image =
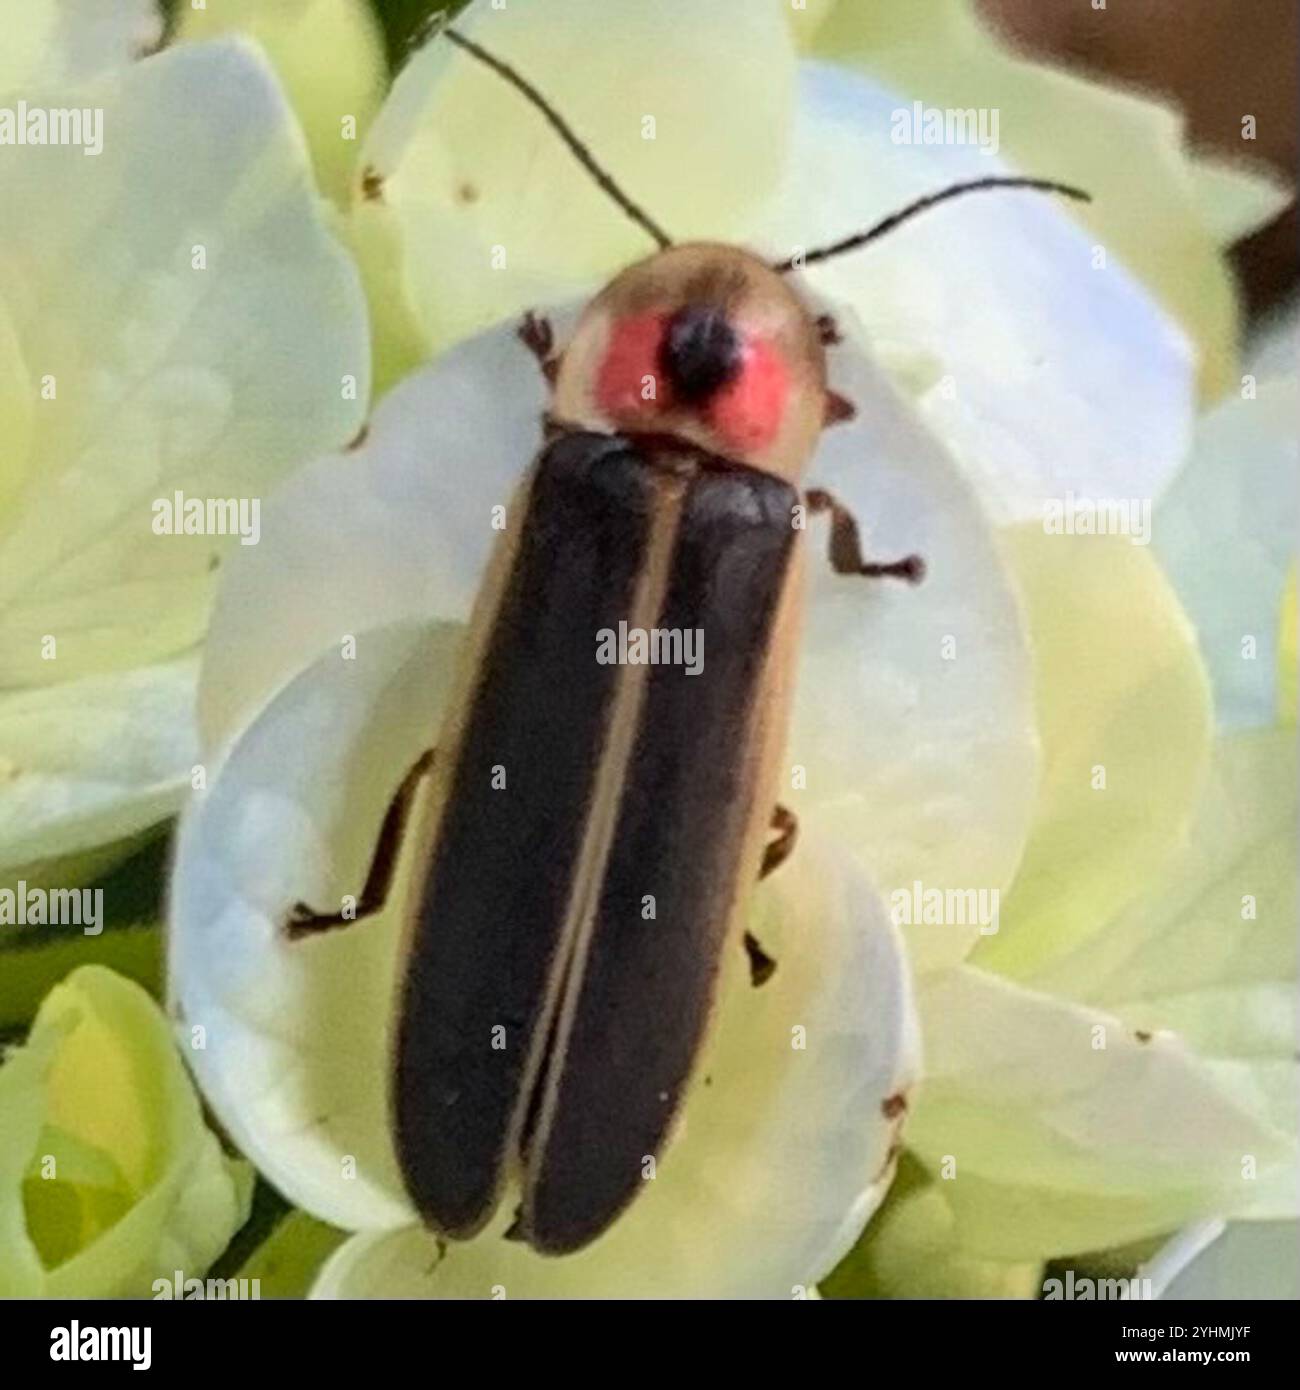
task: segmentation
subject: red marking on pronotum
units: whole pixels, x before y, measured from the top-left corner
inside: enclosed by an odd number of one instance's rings
[[[731,453],[742,455],[765,449],[776,438],[781,426],[790,390],[790,382],[787,364],[776,347],[765,340],[751,338],[741,346],[742,366],[734,380],[719,390],[709,410],[709,417],[720,438]]]
[[[618,319],[613,323],[607,349],[597,375],[596,397],[601,408],[612,417],[618,418],[662,408],[670,403],[670,387],[663,377],[658,362],[667,320],[662,312],[647,312]]]

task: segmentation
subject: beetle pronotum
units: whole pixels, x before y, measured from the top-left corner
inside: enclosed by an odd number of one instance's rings
[[[358,910],[361,916],[384,905],[401,841],[413,836],[418,876],[405,931],[391,1084],[395,1149],[410,1199],[437,1234],[468,1239],[489,1221],[509,1180],[520,1190],[513,1236],[548,1254],[574,1251],[599,1236],[640,1189],[648,1162],[663,1147],[705,1035],[723,951],[745,942],[756,984],[776,967],[741,926],[750,884],[789,854],[797,827],[775,800],[774,766],[782,751],[800,609],[804,511],[830,513],[830,561],[838,573],[920,580],[921,560],[864,561],[854,519],[825,492],[797,490],[822,428],[853,410],[827,389],[826,347],[837,340],[833,323],[808,311],[785,278],[788,271],[867,244],[934,203],[980,189],[1009,186],[1087,195],[1044,179],[990,178],[941,190],[847,240],[774,266],[733,245],[676,244],[623,193],[541,95],[515,71],[454,30],[445,37],[497,72],[539,110],[601,186],[659,245],[657,253],[623,271],[588,305],[561,355],[547,321],[528,314],[520,333],[553,387],[542,449],[520,486],[472,614],[460,685],[435,745],[412,769],[389,810]],[[702,633],[708,648],[697,671],[680,664],[606,664],[597,659],[602,632]],[[341,924],[300,904],[287,927],[294,935]]]

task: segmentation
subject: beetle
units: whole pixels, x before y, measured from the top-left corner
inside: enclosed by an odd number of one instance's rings
[[[790,854],[798,826],[776,798],[799,623],[807,512],[829,516],[829,561],[838,573],[919,583],[922,559],[867,560],[854,517],[824,490],[799,490],[822,430],[854,409],[827,388],[827,350],[839,339],[833,321],[808,309],[786,278],[792,270],[864,246],[935,203],[984,188],[1031,188],[1087,198],[1079,189],[1035,178],[987,178],[942,189],[846,240],[775,265],[735,245],[677,244],[622,191],[535,86],[472,40],[447,27],[446,38],[497,73],[538,109],[609,196],[657,242],[658,251],[623,271],[587,305],[562,352],[548,321],[529,313],[519,331],[551,387],[542,448],[520,486],[473,609],[458,684],[434,747],[416,763],[391,803],[355,913],[327,917],[300,903],[285,926],[292,936],[334,927],[383,908],[403,844],[415,845],[414,890],[404,923],[391,1084],[393,1136],[402,1179],[420,1216],[439,1237],[469,1239],[486,1226],[512,1183],[520,1196],[510,1235],[544,1254],[567,1254],[595,1240],[633,1199],[668,1138],[706,1033],[724,951],[743,943],[757,985],[777,967],[742,925],[750,886]],[[612,633],[699,640],[698,663],[601,660]]]

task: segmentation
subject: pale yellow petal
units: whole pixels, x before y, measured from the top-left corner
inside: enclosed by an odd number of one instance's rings
[[[793,99],[794,53],[780,9],[766,0],[665,1],[651,6],[620,0],[562,0],[497,8],[481,0],[456,18],[457,27],[518,67],[562,114],[626,191],[676,238],[737,236],[780,172]],[[406,64],[364,146],[358,191],[395,223],[408,301],[427,343],[440,348],[528,306],[606,279],[614,270],[654,249],[654,242],[608,199],[534,108],[502,80],[443,40],[433,40]]]
[[[938,1185],[953,1213],[958,1244],[973,1257],[1011,1262],[1051,1258],[1156,1236],[1204,1215],[1245,1209],[1255,1198],[1252,1169],[1284,1159],[1286,1143],[1252,1113],[1193,1052],[1172,1035],[1137,1036],[1112,1014],[1067,1003],[966,966],[926,977],[920,990],[926,1077],[908,1133],[909,1146]]]
[[[181,4],[177,41],[200,40],[235,31],[252,37],[265,49],[307,138],[321,191],[342,204],[348,199],[354,180],[354,168],[363,138],[380,104],[387,79],[382,35],[372,7],[364,0],[214,0],[202,8]]]
[[[1000,931],[982,939],[972,959],[986,968],[1020,978],[1102,929],[1179,846],[1193,815],[1210,754],[1211,716],[1208,683],[1191,628],[1149,550],[1121,536],[1060,535],[1028,525],[1008,530],[1006,544],[1026,603],[1034,654],[1036,699],[1045,760],[1037,816],[1019,875],[1001,907]]]
[[[1182,118],[1152,100],[1027,61],[1003,46],[979,20],[967,0],[878,0],[872,4],[839,3],[815,39],[815,53],[857,66],[895,87],[906,103],[917,100],[941,108],[998,110],[1002,153],[1023,172],[1079,185],[1093,194],[1093,204],[1079,212],[1100,246],[1139,275],[1190,333],[1199,348],[1202,393],[1215,398],[1235,379],[1238,309],[1230,272],[1221,252],[1222,218],[1210,227],[1202,220],[1202,190],[1186,151]]]

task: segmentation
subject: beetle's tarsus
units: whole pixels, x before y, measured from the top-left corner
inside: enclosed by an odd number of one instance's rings
[[[854,516],[824,489],[810,489],[804,494],[807,505],[813,513],[830,512],[829,556],[835,574],[895,578],[914,584],[921,582],[925,575],[926,567],[923,557],[913,554],[891,562],[868,561],[864,558],[858,525]]]
[[[407,773],[394,796],[382,824],[365,885],[351,913],[320,914],[308,904],[300,902],[294,905],[285,924],[285,932],[291,940],[350,925],[377,914],[385,905],[392,885],[405,828],[419,782],[428,773],[435,759],[435,749],[425,751]]]
[[[897,578],[912,584],[918,584],[924,579],[926,571],[925,561],[921,556],[913,554],[898,561],[884,563],[864,562],[856,572],[867,577],[878,577]]]
[[[743,939],[743,944],[749,959],[751,985],[757,988],[767,983],[775,973],[777,966],[776,960],[767,953],[754,935],[746,930]]]
[[[290,940],[297,940],[304,937],[351,924],[357,919],[357,915],[331,914],[322,914],[310,905],[299,901],[292,907],[284,924],[284,930]]]
[[[778,804],[774,809],[771,824],[775,837],[765,847],[759,875],[760,880],[768,876],[784,863],[793,851],[798,836],[798,819],[786,806]]]
[[[824,427],[828,427],[836,424],[850,421],[856,417],[857,410],[854,404],[842,394],[832,390],[827,390],[825,399]]]
[[[816,318],[815,323],[821,345],[827,347],[839,345],[843,340],[843,336],[833,315],[829,313],[823,313]]]
[[[555,351],[555,333],[549,318],[538,315],[530,310],[525,313],[524,318],[517,331],[517,336],[534,356],[548,385],[553,387],[558,375],[560,360]]]

